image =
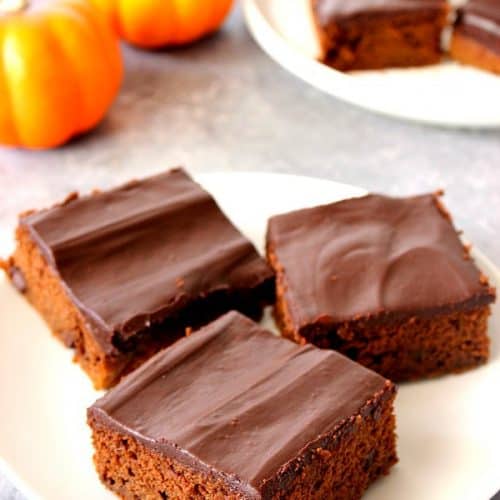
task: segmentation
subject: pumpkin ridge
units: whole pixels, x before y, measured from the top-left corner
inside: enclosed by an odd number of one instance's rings
[[[74,99],[74,104],[77,103],[78,109],[74,109],[68,110],[68,115],[74,117],[72,125],[73,132],[70,133],[68,139],[91,128],[94,124],[86,122],[95,121],[88,119],[91,115],[91,110],[88,106],[87,102],[87,98],[80,82],[80,76],[74,68],[73,61],[73,54],[70,54],[64,42],[61,42],[61,38],[59,30],[54,24],[58,22],[52,9],[52,15],[47,19],[48,31],[55,44],[60,50],[60,56],[65,68],[66,73],[69,74],[73,84],[72,86],[77,94],[77,99]],[[64,12],[65,19],[70,19],[69,15]],[[77,22],[76,19],[71,19],[72,22]]]
[[[92,17],[87,15],[86,9],[79,10],[77,15],[74,10],[65,5],[58,5],[57,12],[65,16],[65,21],[75,25],[75,30],[79,30],[81,37],[85,42],[87,47],[93,44],[99,47],[103,47],[100,53],[104,60],[103,65],[113,66],[113,59],[110,55],[110,39],[106,40],[101,34],[102,31]],[[104,95],[103,100],[106,106],[101,106],[101,112],[96,116],[93,111],[92,102],[92,96],[84,85],[78,85],[80,96],[79,102],[83,103],[81,111],[82,119],[79,124],[75,134],[86,132],[101,121],[105,116],[107,108],[111,104],[120,85],[122,69],[117,67],[112,70],[121,73],[117,83],[115,79],[107,78],[100,78],[101,82],[99,91]],[[76,83],[80,82],[80,73],[74,68],[73,59],[75,56],[64,43],[58,45],[62,47],[67,61],[72,69]],[[63,27],[58,28],[54,24],[52,28],[57,30],[61,34],[65,33]],[[62,39],[64,37],[60,36],[56,38]],[[82,20],[81,16],[87,16]],[[104,74],[104,71],[98,74]]]
[[[76,99],[73,99],[73,108],[66,110],[65,116],[71,120],[66,132],[65,137],[62,141],[64,143],[68,141],[83,130],[81,130],[80,116],[83,115],[82,102],[83,99],[81,87],[79,83],[78,78],[73,69],[71,58],[68,56],[59,39],[58,33],[55,32],[53,28],[53,13],[51,15],[45,18],[43,22],[46,26],[48,39],[51,41],[59,58],[64,66],[66,74],[70,75],[68,80],[72,82],[71,86],[75,94]]]
[[[100,42],[104,44],[106,50],[102,51],[109,66],[112,67],[113,75],[118,76],[115,80],[116,82],[113,86],[113,95],[111,96],[111,100],[116,97],[116,93],[121,86],[124,72],[123,63],[121,55],[121,51],[118,40],[114,39],[109,32],[105,29],[106,23],[104,16],[103,17],[99,11],[100,18],[98,19],[93,16],[87,16],[94,27],[94,36],[96,36]]]
[[[39,96],[43,96],[43,104],[33,110],[25,103],[20,111],[15,105],[15,117],[18,122],[20,141],[29,148],[36,149],[43,147],[47,141],[51,146],[58,145],[68,141],[74,134],[74,125],[73,110],[68,112],[67,106],[64,113],[59,110],[59,106],[54,106],[54,102],[58,104],[59,97],[54,100],[54,93],[48,93],[43,89],[42,85],[49,83],[53,86],[60,83],[47,81],[48,71],[46,65],[43,69],[31,73],[24,77],[22,84],[23,88],[28,88],[30,92],[34,91]],[[50,54],[52,65],[55,60],[61,59],[61,53],[57,42],[50,31],[45,15],[40,12],[36,12],[24,20],[20,20],[18,29],[12,34],[13,38],[22,38],[18,31],[21,26],[25,31],[24,36],[28,33],[33,37],[36,32],[37,46],[38,51],[42,47]],[[50,114],[49,126],[43,131],[42,140],[32,122],[35,116],[38,120]],[[33,48],[28,49],[23,46],[23,64],[28,68],[33,61],[24,57],[33,57]],[[68,86],[63,83],[62,88],[58,88],[57,92],[67,93],[64,97],[69,98]],[[13,89],[13,102],[22,101],[24,96],[20,91],[16,97]],[[35,98],[31,97],[27,101],[36,102]],[[58,63],[57,70],[64,71]]]
[[[3,54],[0,58],[0,77],[3,81],[3,86],[5,93],[3,97],[4,101],[2,105],[5,111],[6,121],[7,126],[10,126],[10,131],[12,134],[12,145],[18,145],[20,140],[19,133],[17,129],[17,124],[15,118],[14,105],[12,97],[12,93],[3,55],[4,39],[5,32],[4,25],[0,24],[0,54]]]
[[[105,36],[105,30],[101,29],[105,26],[105,22],[100,11],[99,14],[100,18],[98,22],[96,17],[89,14],[89,4],[82,5],[81,3],[66,1],[56,4],[52,7],[52,11],[56,9],[60,12],[77,19],[74,11],[77,11],[80,15],[85,17],[85,22],[89,23],[92,27],[92,33],[105,47],[107,49],[102,51],[101,55],[104,55],[108,63],[114,71],[120,71],[120,76],[123,72],[121,64],[114,64],[114,58],[110,56],[110,51],[114,51],[119,52],[118,43],[111,37]],[[116,85],[114,91],[118,89],[120,85]],[[119,79],[121,82],[121,77]]]
[[[12,28],[13,20],[10,24],[5,24],[4,35],[2,42],[2,61],[4,69],[4,79],[6,83],[7,95],[10,104],[11,114],[11,120],[17,135],[17,139],[19,143],[24,142],[24,137],[21,129],[20,118],[15,96],[15,89],[18,82],[13,81],[12,71],[7,68],[15,59],[15,57],[9,54],[15,50],[12,47],[17,43],[15,39],[17,35],[16,30]],[[17,21],[16,24],[21,25],[23,21]]]

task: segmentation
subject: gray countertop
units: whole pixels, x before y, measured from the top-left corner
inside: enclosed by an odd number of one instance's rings
[[[195,46],[177,51],[150,53],[124,48],[127,72],[122,91],[104,123],[95,131],[58,150],[46,152],[28,152],[0,149],[0,235],[4,241],[15,227],[17,213],[28,208],[41,207],[63,198],[70,191],[105,187],[180,164],[187,166],[192,172],[252,170],[302,174],[321,177],[363,186],[371,190],[398,195],[445,189],[447,194],[445,201],[454,216],[457,225],[464,230],[468,238],[494,261],[500,264],[500,179],[498,161],[500,157],[500,131],[466,131],[431,128],[384,118],[343,103],[309,87],[280,68],[257,47],[246,30],[239,7],[220,34]],[[0,498],[19,499],[8,484],[0,476]]]

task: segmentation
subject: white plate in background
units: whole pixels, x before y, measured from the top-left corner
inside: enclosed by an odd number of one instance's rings
[[[99,395],[79,367],[71,362],[71,352],[54,339],[40,317],[10,285],[2,274],[0,284],[0,468],[28,498],[44,498],[50,500],[101,500],[114,498],[100,483],[93,468],[90,434],[86,424],[86,409]],[[500,401],[498,388],[500,379],[500,306],[496,305],[491,319],[492,359],[487,365],[464,374],[402,385],[396,401],[399,463],[390,474],[371,487],[364,498],[371,500],[488,500],[500,487],[498,468],[500,448]],[[288,175],[253,173],[222,173],[195,176],[217,199],[228,215],[262,250],[267,219],[273,214],[365,194],[362,189],[329,181]],[[475,260],[496,286],[500,288],[500,272],[476,250]],[[0,250],[0,256],[7,250],[4,245]]]
[[[267,54],[287,70],[313,86],[340,99],[372,111],[399,118],[423,123],[450,127],[481,128],[500,128],[500,77],[481,70],[447,61],[437,65],[415,68],[343,73],[318,62],[319,49],[310,10],[310,0],[245,0],[245,16],[252,35]]]

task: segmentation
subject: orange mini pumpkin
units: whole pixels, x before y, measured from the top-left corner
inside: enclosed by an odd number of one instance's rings
[[[123,68],[117,39],[100,12],[85,0],[0,0],[0,143],[36,149],[55,147],[64,143],[73,136],[91,129],[102,119],[116,95],[122,80]]]
[[[229,12],[234,0],[92,0],[107,16],[114,28],[121,37],[130,43],[143,48],[156,48],[168,46],[176,46],[191,43],[217,30]]]

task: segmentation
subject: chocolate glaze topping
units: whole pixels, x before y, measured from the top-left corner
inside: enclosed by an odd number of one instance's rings
[[[470,0],[459,12],[456,24],[457,31],[463,34],[479,41],[495,52],[500,53],[500,2],[497,0]]]
[[[260,498],[269,481],[281,475],[286,476],[286,467],[299,464],[295,459],[327,434],[341,431],[359,413],[374,412],[379,402],[395,392],[394,386],[379,376],[331,350],[321,350],[311,345],[301,346],[273,335],[238,313],[230,312],[191,336],[183,339],[157,355],[125,379],[89,409],[89,417],[137,439],[146,446],[207,474],[222,476],[235,490],[243,492],[247,498]]]
[[[60,276],[65,287],[96,332],[96,336],[103,346],[112,349],[111,343],[114,335],[125,341],[153,323],[158,322],[198,298],[220,290],[244,290],[256,287],[272,277],[272,272],[250,242],[232,224],[222,212],[212,197],[190,178],[184,170],[177,169],[138,182],[134,181],[116,189],[83,197],[72,196],[63,203],[50,209],[22,216],[20,223],[28,228],[50,264]]]
[[[397,12],[443,9],[446,5],[446,0],[313,0],[313,4],[317,20],[320,26],[327,27],[330,23],[355,16],[364,15],[379,15],[393,14]]]
[[[476,307],[494,302],[495,295],[470,258],[437,195],[426,195],[401,199],[369,194],[364,197],[279,215],[270,220],[268,230],[268,244],[284,271],[284,276],[278,275],[278,280],[283,280],[284,292],[292,319],[298,328],[320,320],[340,322],[364,318],[384,318],[388,313],[393,317],[400,315],[417,315],[426,316],[446,311]]]

